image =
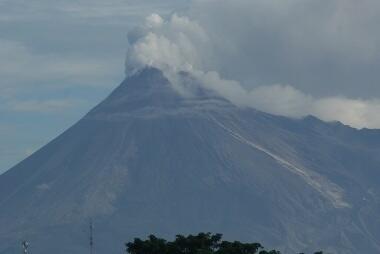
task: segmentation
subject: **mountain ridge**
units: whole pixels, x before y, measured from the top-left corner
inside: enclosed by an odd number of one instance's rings
[[[195,90],[200,96],[182,97],[158,69],[146,69],[127,79],[108,97],[77,123],[47,145],[0,177],[0,243],[6,242],[10,244],[0,244],[0,254],[14,252],[18,239],[29,238],[36,252],[79,253],[86,250],[86,236],[83,232],[89,218],[94,218],[99,236],[98,252],[117,251],[122,248],[122,243],[133,237],[154,233],[164,236],[205,231],[221,232],[228,238],[261,242],[286,253],[322,249],[336,253],[353,253],[357,252],[376,253],[380,250],[378,240],[380,224],[377,214],[380,210],[380,189],[378,185],[380,159],[380,132],[354,129],[340,125],[323,122],[313,117],[297,119],[275,116],[252,109],[238,107],[208,91]],[[197,87],[196,81],[189,79],[190,90]],[[65,243],[63,249],[55,250],[55,245]]]

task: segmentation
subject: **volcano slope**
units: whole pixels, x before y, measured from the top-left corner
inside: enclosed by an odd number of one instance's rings
[[[88,250],[87,228],[90,217],[95,222],[94,236],[96,253],[122,252],[124,242],[153,233],[163,237],[203,231],[223,233],[228,240],[257,241],[268,247],[291,253],[321,249],[335,253],[380,253],[380,130],[356,130],[339,123],[325,123],[313,117],[293,119],[267,114],[253,109],[241,108],[196,85],[189,86],[193,96],[181,96],[160,70],[147,68],[125,80],[113,93],[77,123],[47,145],[5,173],[0,178],[0,254],[19,252],[19,241],[26,238],[31,244],[30,250],[34,253],[82,253]]]

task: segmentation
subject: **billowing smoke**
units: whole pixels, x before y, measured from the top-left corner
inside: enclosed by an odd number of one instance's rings
[[[213,90],[237,105],[252,107],[269,113],[293,117],[303,117],[309,115],[314,115],[326,121],[339,121],[357,128],[380,128],[380,114],[376,114],[380,109],[380,100],[358,92],[352,94],[360,94],[368,99],[351,98],[347,91],[361,91],[365,79],[360,85],[345,83],[339,75],[345,76],[343,69],[360,74],[354,67],[371,64],[379,52],[378,44],[373,43],[380,39],[380,33],[375,33],[371,24],[378,19],[371,10],[363,21],[353,9],[357,4],[350,0],[346,2],[335,0],[324,5],[311,1],[288,0],[284,1],[242,0],[233,1],[227,0],[203,0],[194,2],[191,8],[184,14],[174,14],[166,19],[154,13],[146,18],[145,24],[128,33],[129,48],[126,63],[126,71],[129,75],[146,66],[152,66],[161,69],[170,80],[177,80],[176,76],[181,70],[190,73],[205,86]],[[359,29],[362,22],[367,22],[368,26],[363,32]],[[365,0],[362,8],[366,9],[373,1]],[[359,35],[363,40],[354,37]],[[360,19],[360,24],[354,23]]]
[[[131,45],[127,57],[126,65],[127,73],[132,73],[137,70],[146,65],[151,66],[167,71],[172,71],[176,72],[181,71],[192,71],[194,66],[201,69],[201,59],[198,47],[206,48],[208,41],[208,37],[202,27],[188,18],[174,14],[167,20],[165,20],[157,14],[153,14],[147,18],[144,26],[137,28],[129,33],[128,39]]]

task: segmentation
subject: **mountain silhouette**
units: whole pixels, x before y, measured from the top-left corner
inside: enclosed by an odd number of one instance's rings
[[[185,88],[172,84],[159,69],[147,68],[129,77],[104,100],[73,126],[34,154],[0,176],[0,254],[19,252],[21,240],[28,239],[32,253],[85,253],[88,249],[88,224],[91,218],[94,223],[95,253],[122,252],[124,242],[153,233],[163,237],[204,231],[224,234],[227,239],[259,242],[268,247],[291,253],[321,249],[335,253],[380,253],[380,247],[380,143],[380,130],[357,130],[339,123],[326,123],[312,116],[301,119],[292,119],[236,106],[200,85],[186,73],[181,74]],[[180,89],[184,89],[189,93],[185,94]]]

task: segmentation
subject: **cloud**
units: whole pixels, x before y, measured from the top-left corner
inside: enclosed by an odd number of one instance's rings
[[[327,20],[317,26],[315,34],[307,38],[301,38],[309,34],[305,30],[311,29],[310,24],[303,26],[297,23],[295,31],[288,27],[293,19],[287,16],[286,12],[307,11],[316,4],[289,0],[277,5],[272,1],[240,1],[235,2],[222,0],[228,6],[209,0],[196,2],[189,14],[200,19],[174,14],[166,19],[156,14],[147,17],[145,24],[129,33],[130,46],[127,53],[126,68],[127,75],[131,74],[145,66],[152,66],[163,70],[167,77],[177,84],[176,74],[181,71],[189,72],[203,84],[239,106],[249,106],[269,113],[293,117],[303,117],[309,115],[314,115],[326,121],[339,121],[357,128],[380,128],[380,117],[377,113],[380,107],[380,100],[375,98],[350,98],[344,94],[345,90],[341,89],[341,94],[314,94],[312,89],[306,94],[298,83],[289,85],[285,82],[261,83],[254,83],[256,72],[246,66],[255,67],[264,56],[270,58],[279,53],[283,62],[289,54],[283,46],[295,54],[300,54],[302,61],[294,64],[305,65],[313,72],[313,58],[318,57],[318,53],[331,54],[335,62],[349,65],[371,63],[378,49],[373,43],[374,38],[369,42],[354,41],[346,42],[337,36],[344,34],[346,40],[353,32],[342,23],[352,24],[351,17],[347,15],[344,7],[352,7],[353,3],[346,6],[334,1],[337,6],[333,6],[331,12],[325,13]],[[264,38],[255,38],[262,25],[269,30]],[[211,6],[215,7],[206,18],[202,17]],[[220,21],[218,27],[213,23],[215,14]],[[255,52],[264,46],[266,55]],[[239,77],[244,68],[252,72]],[[282,68],[286,71],[291,71],[284,61]],[[318,12],[326,11],[326,6],[319,6]],[[306,67],[296,66],[302,71],[307,72]],[[199,13],[198,4],[206,9]],[[283,41],[281,45],[276,45],[275,39]],[[229,5],[234,12],[234,16],[228,11]],[[274,73],[279,66],[274,62]],[[322,16],[312,17],[313,22]],[[329,86],[321,82],[320,86]],[[294,54],[292,60],[298,57]],[[268,75],[268,69],[263,73]],[[226,66],[230,71],[225,72]],[[236,12],[237,8],[243,12]],[[327,61],[331,60],[327,55]]]
[[[66,83],[67,86],[75,84],[88,85],[93,86],[104,85],[104,81],[112,68],[117,66],[117,62],[110,63],[110,61],[97,59],[88,59],[78,58],[74,56],[55,54],[39,54],[32,51],[20,42],[5,40],[0,38],[0,75],[2,78],[0,85],[0,90],[4,87],[29,85],[38,82],[49,82],[52,86],[55,82]]]
[[[152,14],[146,18],[145,26],[136,29],[129,34],[129,40],[132,44],[128,50],[126,64],[126,70],[127,74],[133,73],[137,70],[146,65],[156,67],[161,69],[177,71],[191,71],[194,66],[201,67],[201,60],[197,46],[206,44],[208,38],[204,30],[195,22],[186,17],[173,14],[169,20],[165,20],[157,14]]]
[[[235,104],[244,107],[251,107],[268,113],[295,118],[301,118],[309,115],[313,115],[325,121],[331,122],[338,121],[356,128],[380,128],[380,118],[378,114],[380,111],[380,99],[367,100],[361,99],[351,99],[340,96],[336,96],[317,98],[303,92],[289,85],[282,85],[278,84],[274,85],[260,86],[250,90],[246,90],[236,81],[222,79],[217,72],[209,72],[205,73],[196,71],[192,74],[204,83],[205,86],[215,91]]]
[[[380,31],[377,27],[380,21],[380,2],[373,0],[364,0],[359,2],[354,0],[343,1],[339,0],[323,1],[305,0],[286,0],[282,1],[270,0],[194,0],[188,15],[199,23],[206,31],[212,42],[214,51],[212,61],[208,61],[207,67],[223,74],[227,78],[237,80],[247,87],[251,88],[256,86],[276,83],[291,84],[300,90],[320,96],[344,95],[349,97],[356,96],[370,98],[380,94],[380,87],[378,83],[380,75],[376,70],[380,67]]]
[[[186,4],[187,0],[164,0],[166,1],[148,0],[141,1],[135,0],[111,0],[107,1],[93,0],[71,0],[61,1],[51,4],[51,1],[45,0],[36,0],[31,2],[20,0],[2,0],[0,3],[0,22],[2,21],[9,22],[7,21],[34,20],[49,17],[87,19],[100,19],[112,22],[112,21],[116,22],[121,20],[126,17],[128,18],[132,17],[139,18],[144,15],[148,15],[153,10],[163,13],[170,12],[171,9],[176,7],[178,8]]]
[[[93,59],[88,59],[62,54],[50,54],[36,53],[20,42],[5,40],[0,38],[0,74],[1,78],[0,87],[0,112],[38,112],[42,113],[55,112],[72,109],[76,107],[89,107],[85,102],[88,98],[73,99],[69,91],[75,87],[78,92],[78,87],[84,87],[89,86],[98,89],[102,87],[108,87],[110,80],[114,79],[112,73],[120,69],[119,65],[123,62],[115,61],[112,62],[95,58]]]
[[[263,111],[278,115],[282,115],[292,117],[303,117],[309,115],[313,115],[325,121],[338,121],[357,128],[380,128],[380,117],[376,117],[380,109],[380,100],[351,99],[343,97],[330,97],[316,98],[300,91],[291,86],[284,85],[260,86],[254,89],[248,93],[248,105]]]
[[[32,100],[16,101],[12,101],[8,102],[7,106],[7,110],[18,112],[30,112],[47,113],[58,112],[66,110],[72,108],[78,107],[78,105],[83,104],[83,101],[71,99],[51,99],[47,100]]]
[[[350,99],[342,97],[333,97],[329,98],[324,98],[317,101],[314,106],[312,113],[317,116],[319,116],[323,119],[329,121],[338,120],[354,127],[361,128],[380,128],[380,117],[378,116],[380,111],[380,100],[378,99],[369,100],[355,99]]]

